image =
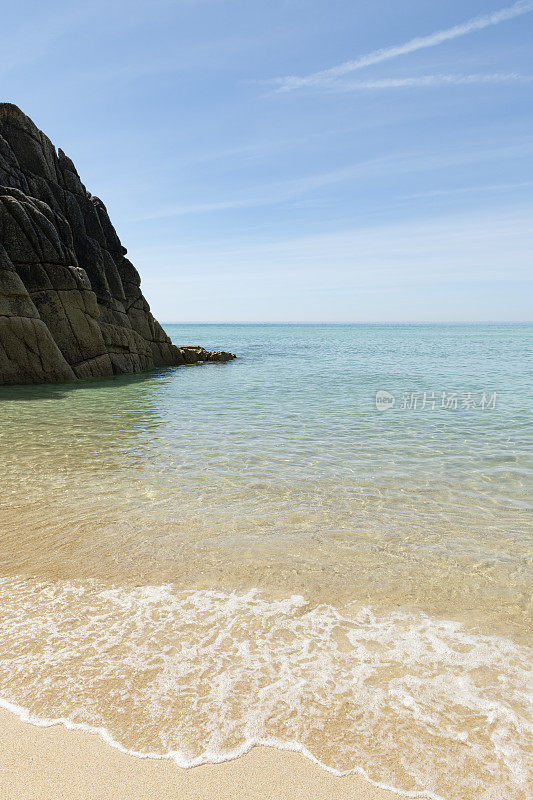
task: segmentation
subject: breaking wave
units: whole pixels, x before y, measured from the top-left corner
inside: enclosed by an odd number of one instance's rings
[[[509,640],[470,631],[458,623],[405,612],[378,614],[367,608],[338,608],[325,604],[312,606],[299,596],[270,601],[257,592],[177,591],[170,585],[111,588],[95,582],[42,582],[6,578],[0,580],[0,691],[3,706],[38,725],[62,724],[99,733],[109,744],[140,757],[172,758],[182,767],[234,759],[258,743],[299,751],[336,775],[358,772],[374,784],[406,795],[457,800],[525,799],[527,790],[527,741],[533,731],[529,718],[529,653]]]

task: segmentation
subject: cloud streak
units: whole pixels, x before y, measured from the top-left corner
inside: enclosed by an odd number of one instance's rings
[[[334,170],[289,180],[281,181],[262,186],[258,193],[239,198],[194,204],[171,206],[156,211],[142,219],[159,219],[186,215],[229,210],[243,208],[262,207],[287,202],[313,191],[357,176],[361,172],[368,168],[380,163],[382,159],[375,159],[354,164]]]
[[[306,87],[318,86],[364,68],[424,49],[437,46],[443,43],[484,29],[533,11],[533,0],[517,0],[513,5],[488,14],[478,16],[450,28],[444,29],[422,37],[416,37],[402,44],[380,49],[322,71],[316,72],[306,76],[288,76],[274,80],[278,85],[278,91],[287,92]]]
[[[320,86],[324,91],[340,92],[404,88],[418,88],[442,86],[477,85],[482,84],[499,84],[515,82],[522,83],[529,83],[533,81],[533,75],[523,75],[516,73],[496,73],[482,74],[440,74],[398,78],[390,78],[362,81],[331,81]]]
[[[400,175],[429,172],[445,168],[475,163],[494,162],[532,155],[532,144],[528,141],[523,144],[511,144],[501,147],[466,149],[462,152],[445,153],[430,151],[391,152],[386,155],[358,162],[333,170],[261,185],[253,191],[239,197],[209,199],[204,202],[176,204],[158,208],[148,215],[144,214],[136,220],[158,220],[168,218],[230,211],[240,209],[258,208],[296,202],[318,190],[347,181],[368,181],[371,176]],[[321,192],[321,203],[325,197]]]
[[[161,320],[258,321],[358,321],[435,320],[528,319],[526,282],[530,274],[530,253],[533,246],[532,204],[511,206],[507,203],[489,211],[480,210],[366,225],[330,232],[284,237],[274,232],[264,240],[245,240],[229,228],[219,237],[188,243],[166,245],[160,242],[134,253],[136,262],[147,265],[143,272],[144,291]],[[189,265],[186,271],[175,270],[179,263]],[[212,290],[206,298],[206,279]]]
[[[481,184],[476,186],[459,187],[447,189],[436,189],[423,192],[413,193],[403,196],[403,199],[413,199],[437,197],[456,196],[462,194],[483,194],[489,192],[498,192],[533,187],[533,181],[523,181],[521,182],[486,185]]]

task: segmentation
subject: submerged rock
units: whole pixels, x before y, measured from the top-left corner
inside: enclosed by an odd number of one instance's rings
[[[71,160],[47,138],[19,108],[9,103],[0,103],[0,384],[55,382],[141,371],[163,366],[231,360],[234,354],[205,350],[200,347],[175,347],[153,316],[140,288],[140,276],[126,255],[102,201],[87,192]]]

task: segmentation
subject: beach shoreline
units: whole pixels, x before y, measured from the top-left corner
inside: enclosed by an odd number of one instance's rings
[[[530,530],[525,504],[529,457],[522,434],[527,406],[523,329],[437,325],[426,328],[353,326],[193,326],[166,330],[173,341],[206,340],[244,354],[231,369],[166,371],[141,380],[91,381],[77,387],[2,388],[3,505],[0,562],[0,706],[4,706],[0,800],[115,798],[208,800],[345,800],[410,796],[471,800],[487,797],[526,800],[530,660],[528,618]],[[508,386],[495,409],[402,408],[403,390],[416,374],[419,387],[460,387],[479,399],[486,387]],[[385,385],[397,403],[384,414],[374,407],[377,388]],[[492,380],[482,384],[471,370],[472,363]]]
[[[169,759],[137,758],[110,746],[98,735],[80,730],[68,730],[62,725],[40,727],[21,720],[12,712],[0,708],[0,748],[3,756],[0,771],[0,800],[95,800],[185,800],[302,800],[306,798],[321,800],[396,800],[399,794],[375,787],[357,775],[338,777],[328,772],[300,754],[262,746],[255,747],[246,755],[221,764],[208,764],[184,770]]]

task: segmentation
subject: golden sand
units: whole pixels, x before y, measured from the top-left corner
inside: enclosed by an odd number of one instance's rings
[[[397,800],[397,794],[371,786],[358,776],[335,777],[297,753],[279,751],[271,748],[257,747],[241,758],[218,765],[209,765],[183,770],[170,760],[141,759],[124,754],[104,743],[100,737],[80,731],[70,731],[59,725],[47,728],[41,728],[22,722],[15,715],[0,709],[0,796],[1,800]]]

